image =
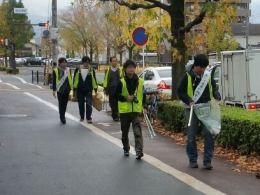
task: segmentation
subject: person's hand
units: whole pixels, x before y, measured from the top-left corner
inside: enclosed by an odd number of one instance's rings
[[[193,101],[189,103],[190,109],[193,105],[194,107],[194,102]]]
[[[56,91],[53,91],[53,97],[56,98]]]
[[[129,95],[127,98],[128,103],[129,102],[133,102],[134,96],[133,95]]]

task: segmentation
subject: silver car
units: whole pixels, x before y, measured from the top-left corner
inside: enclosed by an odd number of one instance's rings
[[[153,91],[158,91],[162,93],[163,94],[171,95],[172,85],[171,67],[167,66],[168,67],[153,67],[145,68],[143,72],[139,75],[139,77],[144,79],[144,87],[146,91],[146,92]]]

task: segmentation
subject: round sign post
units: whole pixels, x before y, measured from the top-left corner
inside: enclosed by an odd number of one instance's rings
[[[145,45],[147,44],[148,38],[147,33],[146,35],[145,30],[143,27],[139,27],[135,29],[132,34],[132,38],[134,43],[139,46],[142,47],[143,64],[143,70],[145,65],[145,59],[144,57],[145,53],[144,55],[145,49]]]

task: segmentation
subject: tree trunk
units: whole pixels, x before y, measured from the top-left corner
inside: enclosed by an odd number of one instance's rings
[[[15,53],[15,45],[16,44],[12,43],[10,56],[9,63],[9,64],[12,69],[16,69]]]
[[[106,63],[108,64],[111,62],[109,62],[111,54],[111,48],[109,43],[107,43],[107,52]]]
[[[185,67],[186,49],[184,41],[185,41],[185,34],[183,33],[179,33],[179,29],[185,25],[184,8],[184,1],[182,0],[174,0],[173,2],[172,0],[171,15],[171,32],[174,38],[171,42],[173,63],[172,66],[172,99],[177,99],[177,90],[178,84],[180,80],[184,74]]]
[[[93,45],[91,42],[90,47],[90,58],[92,62],[93,60],[93,56],[94,52]]]
[[[119,55],[120,53],[120,65],[122,65],[123,61],[123,52],[120,51]]]

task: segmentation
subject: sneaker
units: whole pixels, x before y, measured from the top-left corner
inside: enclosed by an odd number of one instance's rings
[[[88,119],[90,120],[87,120],[87,123],[92,124],[92,119]]]
[[[142,153],[140,153],[136,155],[136,160],[141,160],[141,158],[145,155]]]
[[[83,122],[85,120],[82,118],[81,117],[80,122]]]
[[[129,155],[129,151],[124,151],[124,156],[128,157]]]
[[[198,166],[197,162],[190,162],[189,167],[192,168],[198,168]]]
[[[119,120],[119,118],[114,118],[113,120],[116,122],[120,121]]]
[[[66,119],[62,119],[61,122],[61,123],[65,125],[66,123]]]
[[[203,165],[203,169],[210,170],[214,169],[213,168],[213,165],[212,167],[211,163],[207,163]]]

